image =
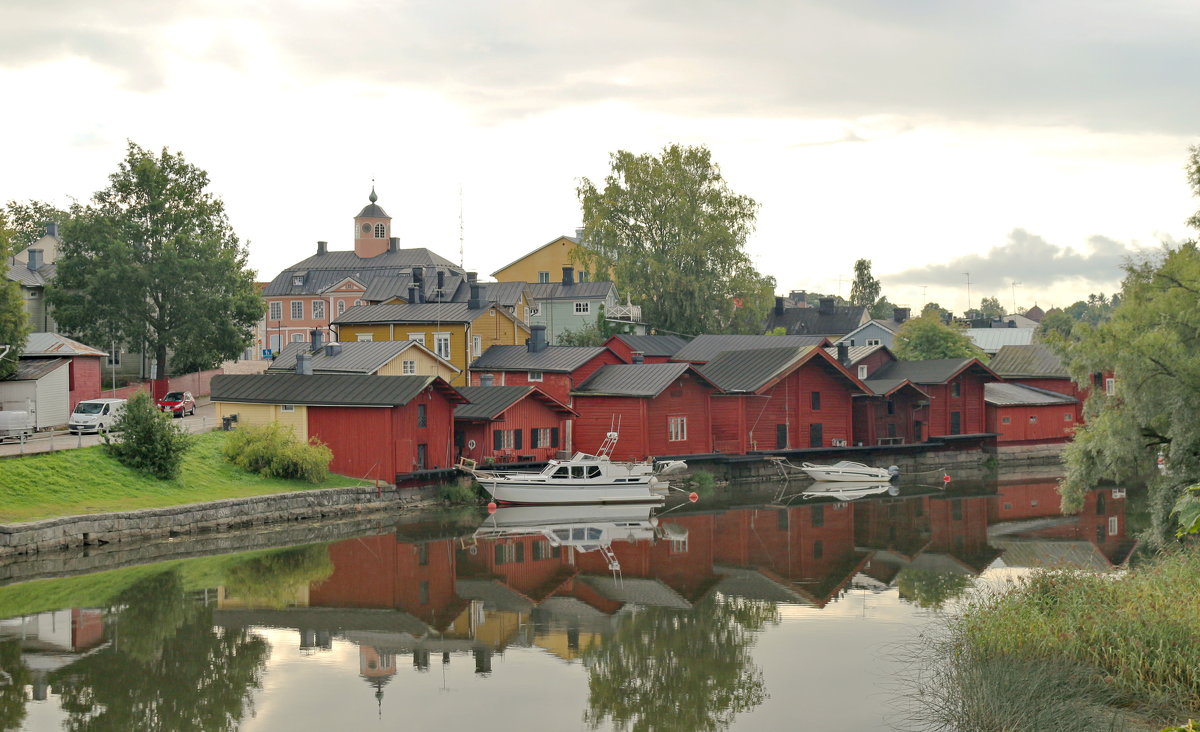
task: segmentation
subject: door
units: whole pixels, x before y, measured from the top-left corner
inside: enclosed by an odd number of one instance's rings
[[[953,435],[961,434],[961,412],[955,411],[950,412],[950,434]]]
[[[823,425],[819,423],[810,424],[810,447],[823,447]]]
[[[788,424],[777,424],[777,440],[776,449],[784,449],[788,448]]]
[[[914,433],[914,442],[918,443],[923,441],[923,423],[918,420],[913,423]]]
[[[427,461],[427,445],[423,443],[417,444],[416,459],[416,470],[422,470],[426,469]]]

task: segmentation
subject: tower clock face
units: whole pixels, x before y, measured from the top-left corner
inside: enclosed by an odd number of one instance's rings
[[[361,232],[365,234],[371,232],[371,225],[368,223],[363,223],[361,226]]]

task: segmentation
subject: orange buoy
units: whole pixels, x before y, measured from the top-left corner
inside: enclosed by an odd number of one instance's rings
[[[494,514],[497,509],[497,504],[494,502],[489,502],[487,505],[487,510],[489,514]]]
[[[694,503],[698,501],[700,496],[694,491],[689,493],[688,498],[690,502]]]
[[[951,478],[948,474],[944,474],[943,478],[943,482],[947,484],[951,483]]]

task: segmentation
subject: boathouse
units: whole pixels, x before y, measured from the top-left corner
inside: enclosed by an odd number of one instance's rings
[[[482,463],[547,461],[564,449],[567,423],[576,412],[533,386],[472,387],[460,387],[457,391],[470,402],[458,405],[455,411],[455,438],[456,454]]]
[[[604,365],[622,363],[621,359],[606,347],[551,346],[547,344],[545,326],[532,325],[530,337],[525,345],[499,345],[490,347],[471,364],[472,386],[534,386],[556,400],[569,406],[572,402],[571,392]]]
[[[984,383],[1000,380],[994,372],[975,358],[960,358],[917,361],[897,361],[884,365],[871,375],[870,381],[898,383],[907,380],[929,396],[928,404],[913,412],[912,441],[918,442],[949,436],[982,434],[986,432],[986,420],[984,400]],[[881,394],[881,385],[873,383],[872,394]]]
[[[1078,423],[1079,401],[1075,397],[1048,390],[1016,383],[996,382],[985,384],[985,401],[987,408],[987,430],[998,434],[997,440],[998,444],[1032,444],[1070,441]]]

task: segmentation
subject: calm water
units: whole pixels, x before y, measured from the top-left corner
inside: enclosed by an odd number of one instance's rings
[[[3,730],[307,730],[350,729],[624,730],[887,730],[900,718],[908,669],[897,650],[920,642],[961,590],[1045,563],[1070,563],[1100,569],[1122,560],[1131,549],[1122,492],[1094,490],[1079,517],[1059,517],[1053,479],[1039,481],[899,488],[849,500],[796,494],[798,486],[732,503],[717,496],[667,510],[623,507],[502,509],[493,517],[474,510],[400,517],[321,543],[131,566],[86,575],[46,566],[6,566],[6,577],[71,572],[59,579],[17,582],[0,589],[0,726]]]

